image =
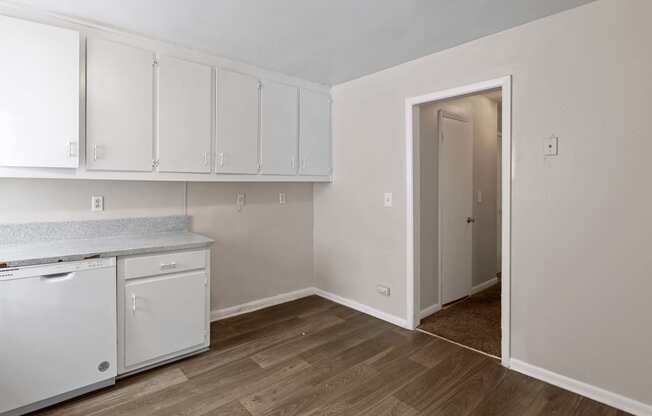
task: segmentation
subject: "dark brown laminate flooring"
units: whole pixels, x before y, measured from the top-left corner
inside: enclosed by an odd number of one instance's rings
[[[118,381],[116,385],[52,407],[37,414],[76,416],[147,416],[182,415],[186,416],[357,415],[365,416],[468,415],[534,416],[541,415],[624,415],[624,413],[518,373],[504,369],[493,359],[423,333],[408,331],[312,295],[306,298],[218,322],[212,324],[212,344],[209,352]]]
[[[450,340],[500,358],[501,338],[501,287],[499,283],[485,290],[471,296],[429,316],[422,320],[419,329]]]

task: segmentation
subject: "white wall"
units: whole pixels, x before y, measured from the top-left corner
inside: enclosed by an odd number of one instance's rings
[[[216,240],[212,252],[213,283],[212,290],[212,309],[221,309],[284,293],[314,286],[312,249],[313,241],[312,227],[313,223],[312,184],[273,183],[259,184],[227,183],[223,184],[201,183],[189,183],[188,213],[193,219],[193,229]],[[237,192],[246,192],[246,204],[240,213],[234,205]],[[279,191],[287,194],[287,204],[279,204]]]
[[[0,223],[12,223],[54,221],[65,221],[173,215],[184,215],[185,184],[181,182],[145,182],[66,180],[35,179],[0,179]],[[105,212],[91,212],[91,197],[94,195],[104,196]]]
[[[187,214],[192,216],[192,230],[216,239],[212,249],[212,310],[220,309],[287,292],[314,286],[312,252],[312,184],[270,183],[266,184],[218,183],[190,183],[187,189]],[[182,182],[144,182],[120,181],[0,179],[0,223],[40,222],[151,216],[182,215],[186,212],[186,184]],[[91,195],[104,195],[105,212],[91,212]],[[235,202],[236,192],[246,192],[247,203],[241,212],[237,212]],[[287,204],[279,205],[278,192],[287,192]]]
[[[474,176],[473,181],[474,196],[473,201],[473,215],[476,219],[473,230],[472,286],[476,286],[493,278],[498,270],[497,261],[497,168],[498,157],[497,134],[497,103],[482,95],[475,95],[462,98],[445,100],[419,105],[419,136],[415,148],[419,155],[420,227],[420,240],[421,246],[420,267],[421,283],[420,288],[421,310],[439,302],[438,283],[439,276],[438,247],[438,142],[437,138],[438,126],[438,111],[443,110],[463,116],[473,123],[474,146],[473,163]],[[478,203],[475,195],[478,190],[482,191],[483,201]]]
[[[513,74],[512,345],[513,357],[560,374],[651,404],[652,308],[651,304],[652,236],[652,194],[649,190],[652,121],[649,98],[652,93],[652,51],[650,47],[652,4],[649,0],[602,0],[334,87],[334,183],[314,185],[315,273],[319,285],[332,292],[406,319],[406,250],[404,102],[406,98]],[[560,155],[552,160],[543,158],[542,139],[552,134],[560,135]],[[387,299],[374,293],[377,282],[391,285],[393,295]],[[394,209],[382,208],[382,194],[387,191],[394,192]]]

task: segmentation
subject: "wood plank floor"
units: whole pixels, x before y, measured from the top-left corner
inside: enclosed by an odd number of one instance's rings
[[[422,333],[408,331],[318,297],[313,296],[212,324],[212,345],[209,352],[119,381],[115,386],[72,400],[37,413],[42,415],[153,416],[176,415],[193,416],[350,415],[375,416],[406,415],[513,415],[526,416],[549,415],[626,415],[619,411],[515,372],[504,369],[498,361]]]

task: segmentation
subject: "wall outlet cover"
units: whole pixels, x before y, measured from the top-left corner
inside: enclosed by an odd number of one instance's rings
[[[386,286],[382,285],[377,285],[376,288],[377,293],[381,294],[381,295],[389,297],[391,293],[390,288]]]
[[[92,196],[91,201],[91,210],[94,211],[103,211],[104,209],[104,203],[103,196]]]
[[[393,205],[393,195],[391,192],[387,192],[385,193],[384,194],[384,207],[392,207]]]
[[[246,204],[246,194],[244,193],[237,193],[236,198],[237,211],[239,212],[242,211],[243,206]]]

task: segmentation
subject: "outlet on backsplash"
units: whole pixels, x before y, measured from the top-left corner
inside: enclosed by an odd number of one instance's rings
[[[104,201],[103,196],[92,196],[91,210],[94,211],[103,211],[104,209]]]

